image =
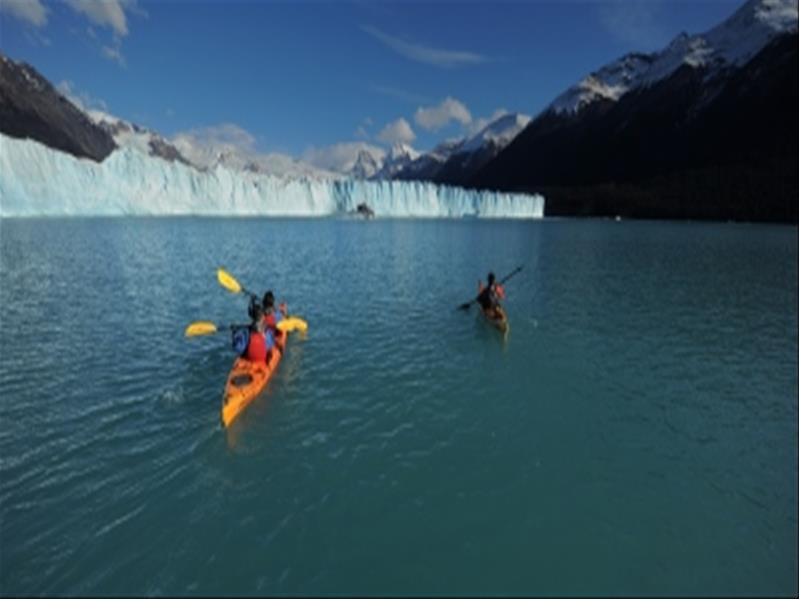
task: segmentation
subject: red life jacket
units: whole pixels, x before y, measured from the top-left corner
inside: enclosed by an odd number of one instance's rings
[[[259,332],[251,332],[250,335],[246,353],[246,358],[251,361],[257,362],[258,361],[265,362],[267,355],[266,342],[264,334]]]

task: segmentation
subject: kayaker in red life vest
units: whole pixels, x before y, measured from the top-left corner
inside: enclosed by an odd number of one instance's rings
[[[262,308],[256,304],[251,307],[250,313],[252,320],[249,331],[249,339],[245,355],[246,359],[255,362],[267,362],[268,353],[267,342],[265,332],[265,325]]]
[[[495,276],[493,272],[489,272],[487,278],[487,286],[484,287],[481,280],[478,281],[478,292],[477,301],[488,316],[494,316],[496,312],[503,310],[498,300],[505,299],[505,292],[503,286],[495,282]]]

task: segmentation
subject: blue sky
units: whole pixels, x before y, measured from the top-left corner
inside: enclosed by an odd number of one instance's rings
[[[257,150],[317,158],[341,142],[363,142],[386,148],[392,141],[406,141],[422,151],[442,140],[468,134],[501,110],[535,115],[580,78],[629,51],[658,51],[680,32],[699,33],[714,26],[734,12],[743,0],[592,0],[488,2],[443,0],[432,2],[293,2],[181,0],[150,2],[143,0],[0,0],[0,50],[13,59],[29,62],[55,84],[85,104],[154,129],[168,137],[184,132],[233,132]]]

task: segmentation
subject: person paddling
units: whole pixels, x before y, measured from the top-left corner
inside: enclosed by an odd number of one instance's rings
[[[478,295],[476,299],[487,316],[491,318],[500,318],[504,312],[499,302],[500,299],[505,299],[505,294],[504,287],[500,284],[495,282],[495,276],[493,272],[489,272],[487,276],[487,286],[484,287],[481,280],[478,281]]]
[[[256,303],[251,307],[250,312],[252,319],[249,329],[249,338],[246,351],[244,357],[250,361],[270,363],[273,348],[276,346],[276,339],[281,337],[284,333],[269,325],[269,321],[261,306]],[[281,350],[280,345],[277,349]]]
[[[284,301],[275,308],[275,300],[273,291],[269,290],[265,292],[262,300],[263,316],[267,332],[271,336],[273,340],[280,339],[285,333],[277,328],[277,324],[287,316],[287,307]]]
[[[245,355],[245,359],[255,362],[266,362],[268,355],[267,341],[265,333],[265,326],[262,307],[254,303],[250,310],[250,315],[252,319],[249,329],[249,338]]]

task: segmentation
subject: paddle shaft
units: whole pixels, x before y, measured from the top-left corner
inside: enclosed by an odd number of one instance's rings
[[[522,270],[523,266],[519,266],[513,271],[509,274],[499,281],[499,284],[502,284],[517,274]]]
[[[513,271],[501,279],[498,284],[500,285],[504,283],[517,274],[523,269],[523,265],[518,267]],[[467,310],[471,304],[476,302],[479,296],[479,295],[469,302],[463,304],[458,308],[462,310]]]

